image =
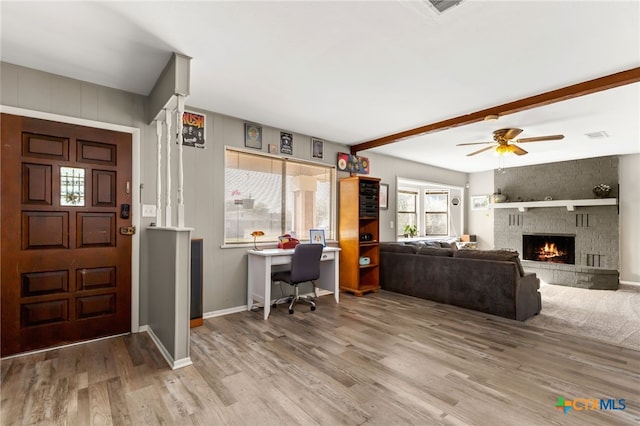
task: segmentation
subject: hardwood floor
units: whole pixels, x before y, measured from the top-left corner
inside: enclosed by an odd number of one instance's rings
[[[578,337],[543,330],[522,323],[384,291],[358,298],[344,293],[338,306],[329,295],[319,299],[316,312],[301,304],[292,316],[283,305],[273,311],[268,321],[261,320],[261,312],[246,312],[205,320],[205,325],[192,330],[191,357],[195,365],[173,371],[169,369],[145,332],[6,360],[1,365],[2,395],[0,424],[130,425],[159,424],[242,425],[306,424],[386,425],[403,424],[436,425],[628,425],[640,423],[640,352]],[[570,411],[565,414],[555,407],[559,396],[568,399],[625,399],[626,410]]]

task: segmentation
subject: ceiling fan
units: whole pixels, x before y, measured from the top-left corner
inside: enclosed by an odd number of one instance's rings
[[[495,151],[499,154],[513,153],[517,155],[524,155],[529,152],[514,144],[517,143],[523,143],[544,141],[559,140],[563,139],[565,135],[552,135],[546,136],[515,139],[523,130],[516,128],[497,129],[493,133],[493,142],[483,142],[465,143],[457,144],[456,146],[479,145],[491,145],[467,154],[467,156],[472,156],[483,152],[495,147]]]

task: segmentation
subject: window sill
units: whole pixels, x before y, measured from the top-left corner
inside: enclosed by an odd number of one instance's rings
[[[226,243],[220,246],[221,249],[250,249],[254,248],[254,242],[248,242],[246,243]],[[256,243],[256,247],[263,249],[273,249],[277,248],[277,243],[272,241],[270,242]],[[336,240],[326,240],[327,246],[337,245],[340,243]],[[301,244],[305,244],[309,243],[309,240],[300,241]]]
[[[446,236],[432,236],[412,237],[410,238],[398,237],[396,241],[399,242],[405,242],[426,241],[444,241],[455,242],[459,240],[459,237],[453,236]]]

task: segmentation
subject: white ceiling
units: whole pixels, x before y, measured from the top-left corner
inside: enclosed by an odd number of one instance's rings
[[[191,88],[188,105],[291,131],[351,145],[640,66],[640,1],[467,1],[441,14],[423,1],[388,1],[126,2],[0,2],[2,61],[145,95],[147,95],[173,51],[192,57]],[[484,122],[401,141],[372,151],[466,172],[495,169],[499,162],[489,151],[470,158],[464,155],[480,147],[456,147],[456,143],[490,141],[493,130],[506,127],[523,128],[522,138],[562,133],[565,140],[523,144],[529,155],[505,158],[505,167],[599,156],[640,152],[640,82],[630,85],[503,117],[497,122]],[[603,130],[610,136],[605,139],[588,139],[584,134]]]

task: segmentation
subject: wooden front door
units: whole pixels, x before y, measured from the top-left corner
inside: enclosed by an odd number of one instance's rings
[[[1,298],[1,356],[131,331],[131,235],[120,235],[121,227],[131,227],[131,207],[128,216],[121,211],[132,202],[131,190],[132,170],[130,134],[11,115],[1,115]]]

